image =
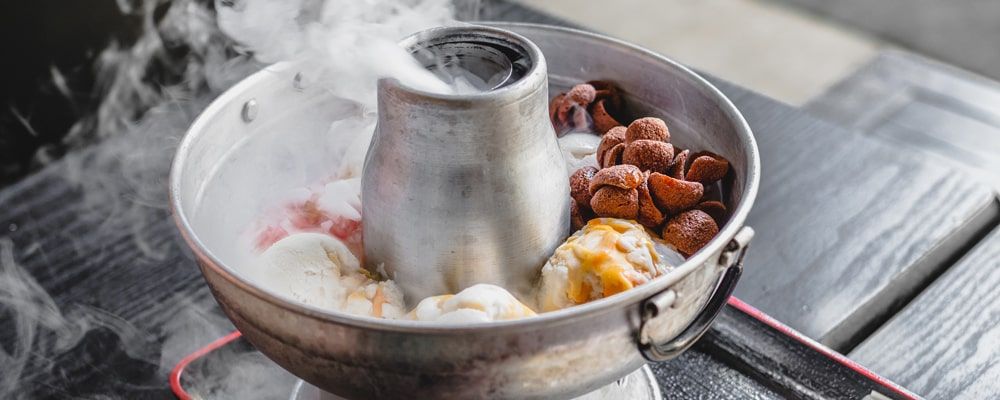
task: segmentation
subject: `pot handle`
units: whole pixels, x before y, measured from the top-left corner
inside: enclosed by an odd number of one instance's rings
[[[720,255],[718,265],[726,269],[710,299],[691,323],[676,336],[664,342],[658,342],[646,331],[653,328],[647,323],[670,308],[676,300],[677,294],[672,288],[651,297],[643,303],[639,335],[640,351],[646,359],[653,362],[669,360],[676,357],[693,345],[708,329],[714,320],[724,307],[733,291],[742,273],[742,263],[745,252],[754,234],[753,228],[743,227],[727,245]]]

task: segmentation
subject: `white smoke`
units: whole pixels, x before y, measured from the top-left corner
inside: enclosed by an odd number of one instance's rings
[[[150,228],[169,221],[165,184],[168,166],[177,142],[195,115],[219,92],[258,68],[258,64],[232,50],[232,41],[217,29],[211,9],[194,0],[163,1],[151,0],[134,3],[121,2],[125,13],[133,12],[142,18],[142,33],[132,45],[111,44],[99,54],[95,68],[101,102],[95,114],[77,122],[65,137],[66,146],[76,150],[46,170],[52,180],[56,174],[80,192],[68,201],[81,225],[94,227],[84,235],[64,234],[55,226],[53,234],[78,252],[72,256],[99,257],[101,252],[115,250],[93,242],[93,237],[126,238],[141,255],[128,265],[108,265],[104,268],[143,268],[166,259],[169,250],[178,248],[171,237],[166,240]],[[6,336],[0,344],[0,398],[32,398],[40,393],[77,394],[83,388],[64,388],[62,382],[47,381],[60,376],[61,362],[87,362],[60,358],[65,354],[81,355],[77,347],[90,332],[114,335],[121,351],[139,364],[156,367],[161,355],[155,353],[156,342],[187,333],[177,330],[147,332],[111,312],[80,303],[59,305],[16,259],[34,254],[44,261],[48,249],[43,242],[25,245],[19,253],[10,238],[0,235],[0,323]],[[21,231],[30,230],[31,220],[23,221]],[[203,344],[170,351],[192,351]],[[83,149],[87,145],[100,141],[102,145]],[[157,379],[166,384],[166,374]]]
[[[131,358],[137,360],[147,360],[154,356],[147,350],[154,339],[132,326],[129,322],[106,311],[91,306],[75,304],[62,310],[36,280],[15,260],[13,244],[9,238],[0,237],[0,310],[5,334],[14,334],[12,340],[4,340],[0,349],[0,364],[3,368],[0,374],[0,398],[26,398],[32,394],[19,390],[25,369],[31,368],[36,371],[47,371],[55,367],[56,357],[76,347],[88,332],[103,328],[117,337],[122,350]]]
[[[220,28],[263,63],[292,59],[307,63],[315,68],[311,75],[318,76],[318,83],[340,97],[356,101],[370,107],[374,106],[377,77],[394,77],[418,89],[442,93],[450,92],[450,87],[420,65],[408,52],[397,45],[400,39],[420,30],[453,23],[454,9],[450,0],[367,0],[345,1],[269,0],[239,1],[232,7],[223,7],[218,10]]]
[[[129,265],[109,265],[104,268],[143,268],[165,261],[180,245],[176,238],[164,240],[162,231],[151,228],[170,223],[165,180],[177,143],[195,116],[221,92],[269,62],[295,60],[312,65],[319,72],[314,82],[343,97],[370,107],[374,102],[374,87],[378,77],[393,76],[415,87],[441,91],[447,89],[394,44],[402,37],[430,26],[452,23],[454,8],[448,0],[218,0],[214,5],[196,0],[118,0],[122,12],[142,18],[142,33],[133,44],[113,43],[101,53],[96,66],[101,103],[95,114],[76,123],[66,137],[67,147],[78,150],[50,168],[80,191],[79,218],[97,229],[85,235],[92,238],[123,232],[141,255]],[[177,297],[167,300],[175,309],[170,315],[158,317],[157,321],[172,321],[151,332],[109,312],[84,304],[58,304],[18,261],[18,252],[9,236],[0,236],[0,325],[14,337],[0,336],[0,398],[30,398],[37,388],[29,370],[42,375],[56,367],[60,356],[75,348],[88,333],[99,329],[116,335],[126,356],[156,367],[160,389],[166,387],[166,374],[180,358],[230,330],[203,289],[196,299]],[[268,361],[254,356],[240,357],[219,371],[210,391],[224,398],[251,398],[226,391],[258,387],[247,384],[266,381]],[[479,13],[479,2],[467,2],[461,6],[466,15]],[[67,236],[81,252],[95,252],[83,240]],[[35,243],[22,248],[20,253],[48,251]],[[272,394],[257,390],[253,395],[265,399]],[[102,145],[80,150],[99,140]],[[48,390],[61,391],[58,383]],[[43,153],[37,159],[48,160]]]

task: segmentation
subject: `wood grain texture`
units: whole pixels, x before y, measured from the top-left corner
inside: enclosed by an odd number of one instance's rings
[[[805,109],[815,115],[846,127],[936,156],[980,176],[1000,189],[1000,111],[994,106],[1000,103],[1000,83],[904,51],[887,51],[807,104]]]
[[[0,304],[0,343],[11,357],[4,359],[3,378],[18,380],[0,386],[0,398],[58,398],[114,395],[124,398],[172,398],[165,381],[170,366],[184,355],[233,328],[221,315],[192,259],[187,254],[166,211],[160,206],[139,209],[141,218],[115,219],[123,204],[110,197],[94,202],[86,200],[74,181],[65,179],[73,163],[86,158],[87,152],[72,155],[0,193]],[[12,369],[25,368],[20,376]]]
[[[693,349],[684,353],[676,359],[651,365],[665,399],[703,399],[710,400],[769,399],[781,399],[785,397],[770,389],[765,385],[701,349]]]
[[[956,256],[964,246],[994,224],[998,212],[995,196],[988,185],[970,178],[924,154],[855,133],[806,116],[796,110],[751,93],[732,93],[727,83],[717,82],[747,118],[757,138],[763,164],[760,191],[747,223],[758,232],[746,257],[746,271],[736,291],[736,296],[824,344],[839,350],[849,349],[922,288]]]
[[[730,306],[723,310],[712,327],[695,347],[697,351],[702,352],[763,383],[771,390],[789,398],[812,399],[861,399],[874,391],[888,398],[906,398],[902,394],[866,378],[858,371],[832,360],[808,345],[793,338],[735,307]]]
[[[851,357],[889,378],[928,398],[943,399],[1000,399],[1000,298],[996,295],[1000,284],[1000,230],[998,228],[890,321],[851,353]]]
[[[823,118],[850,126],[867,134],[907,146],[967,169],[1000,187],[1000,113],[988,105],[1000,103],[1000,84],[909,53],[890,50],[810,103],[807,110]],[[877,370],[931,398],[994,398],[1000,395],[1000,305],[994,294],[999,282],[1000,232],[994,232],[956,265],[947,270],[933,285],[851,354]]]

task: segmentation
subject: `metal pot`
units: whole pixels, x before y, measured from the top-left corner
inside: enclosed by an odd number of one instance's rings
[[[219,97],[193,124],[176,155],[170,180],[171,201],[180,231],[197,257],[203,273],[219,304],[248,340],[278,364],[316,386],[343,397],[429,398],[488,397],[548,398],[573,396],[589,392],[637,369],[648,360],[665,360],[680,354],[702,334],[725,303],[740,275],[742,255],[753,233],[743,225],[757,192],[760,171],[758,151],[748,125],[730,101],[701,77],[669,59],[621,41],[576,30],[529,24],[494,24],[527,37],[545,53],[552,93],[578,82],[593,79],[612,79],[622,90],[630,109],[638,114],[662,116],[671,127],[672,141],[685,148],[712,150],[730,160],[734,173],[724,197],[732,214],[715,239],[677,268],[646,284],[608,298],[527,319],[456,327],[431,326],[410,321],[387,321],[336,314],[288,300],[253,284],[239,274],[239,261],[227,255],[217,230],[231,222],[238,207],[205,209],[204,203],[214,197],[239,197],[239,190],[260,191],[261,187],[242,189],[248,182],[229,180],[221,164],[244,153],[245,142],[292,123],[300,130],[311,127],[319,132],[339,117],[330,112],[335,102],[324,91],[303,89],[295,64],[282,64],[251,76]],[[287,156],[273,151],[254,153],[254,162],[267,163],[269,157]],[[270,114],[268,107],[295,104]]]

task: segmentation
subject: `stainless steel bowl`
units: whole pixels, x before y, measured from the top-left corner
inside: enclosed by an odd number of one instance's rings
[[[226,171],[239,169],[240,162],[281,165],[288,153],[279,148],[254,148],[256,138],[277,133],[324,135],[330,125],[353,111],[324,91],[310,89],[296,64],[280,64],[251,76],[219,97],[193,124],[178,151],[169,183],[175,218],[219,304],[251,344],[285,368],[320,388],[345,397],[404,397],[419,398],[500,397],[551,398],[584,394],[636,370],[646,361],[672,358],[692,344],[706,329],[726,301],[741,272],[740,259],[753,231],[743,225],[757,192],[760,169],[757,148],[748,125],[730,101],[701,77],[667,58],[623,42],[583,31],[529,24],[495,24],[527,37],[539,46],[547,59],[551,92],[561,91],[577,82],[593,79],[611,79],[623,90],[628,107],[639,114],[662,116],[671,127],[672,141],[685,148],[709,149],[729,159],[735,172],[725,199],[733,213],[716,238],[682,265],[651,282],[612,297],[528,319],[457,327],[432,326],[406,321],[385,321],[332,313],[294,302],[253,284],[238,273],[242,261],[226,248],[236,237],[225,228],[254,213],[253,207],[226,206],[228,201],[255,195],[262,198],[293,178],[239,177]],[[310,179],[321,172],[299,171],[297,178]]]

